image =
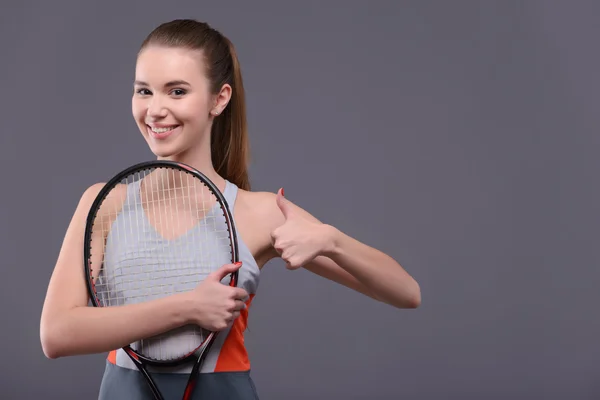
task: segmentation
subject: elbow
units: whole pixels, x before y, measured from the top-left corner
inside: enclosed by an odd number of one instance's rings
[[[420,286],[417,282],[413,280],[413,286],[409,296],[407,298],[406,302],[407,304],[405,308],[409,308],[414,309],[418,308],[421,304],[421,291]]]
[[[421,303],[421,294],[419,289],[415,294],[409,297],[406,301],[405,307],[403,308],[415,309],[420,307]]]
[[[420,286],[415,280],[414,283],[414,287],[412,295],[409,299],[409,307],[407,308],[411,308],[415,309],[421,306],[421,291]]]
[[[409,290],[402,290],[397,293],[397,297],[391,305],[397,308],[402,309],[415,309],[420,307],[421,303],[421,292],[419,284],[415,281],[413,281],[412,286]]]
[[[66,356],[66,348],[67,338],[61,334],[61,330],[58,322],[46,322],[41,323],[40,334],[40,338],[42,350],[45,356],[49,359],[55,359]]]
[[[56,359],[61,356],[60,351],[55,339],[46,334],[41,334],[41,342],[42,350],[45,356],[49,359]]]
[[[56,349],[56,348],[51,346],[46,343],[43,343],[42,346],[43,352],[45,356],[49,359],[56,359],[62,356],[60,354]]]
[[[62,356],[60,343],[56,336],[47,331],[49,329],[43,329],[40,336],[41,342],[42,350],[45,356],[49,359],[56,359]]]

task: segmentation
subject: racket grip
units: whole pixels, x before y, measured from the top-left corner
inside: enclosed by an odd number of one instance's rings
[[[195,388],[199,377],[200,366],[201,366],[211,347],[217,336],[217,332],[211,332],[208,338],[207,338],[205,346],[200,350],[200,354],[198,358],[191,371],[185,391],[184,390],[183,400],[191,400]]]
[[[123,349],[128,355],[137,367],[139,371],[143,374],[153,394],[155,400],[164,400],[164,399],[153,380],[141,361],[138,358],[134,352],[129,348],[127,347]]]

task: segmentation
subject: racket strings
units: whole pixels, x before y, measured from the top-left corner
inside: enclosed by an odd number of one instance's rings
[[[93,229],[99,229],[97,242],[92,245],[92,255],[97,252],[94,266],[102,265],[101,271],[91,271],[96,278],[94,284],[98,301],[104,306],[117,306],[152,300],[192,290],[211,272],[232,259],[230,229],[220,203],[210,189],[201,181],[188,173],[171,168],[153,169],[131,174],[109,193],[97,214]],[[170,360],[178,358],[191,352],[201,345],[208,333],[196,326],[187,326],[131,344],[133,349],[146,357],[157,360]]]

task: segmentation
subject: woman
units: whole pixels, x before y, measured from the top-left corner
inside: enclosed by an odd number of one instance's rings
[[[144,41],[138,54],[132,103],[132,113],[142,134],[153,153],[160,159],[176,160],[192,165],[206,175],[222,190],[232,209],[239,236],[241,265],[223,265],[192,292],[147,303],[107,308],[87,307],[88,300],[81,263],[86,212],[103,184],[93,185],[83,193],[66,234],[49,286],[41,318],[41,340],[44,352],[50,358],[105,352],[109,352],[99,398],[118,399],[150,398],[147,384],[120,348],[135,341],[161,333],[191,322],[212,330],[223,331],[207,357],[196,392],[197,398],[258,398],[249,374],[250,366],[243,338],[250,304],[257,289],[260,271],[267,262],[277,257],[282,258],[289,269],[305,268],[319,275],[398,308],[416,308],[420,303],[420,286],[391,257],[352,238],[332,226],[323,223],[285,198],[282,188],[277,193],[251,192],[247,169],[248,144],[243,83],[235,50],[229,40],[206,24],[191,20],[175,20],[157,27]],[[165,396],[179,398],[187,381],[188,366],[166,373],[156,374],[157,384]],[[221,284],[220,280],[236,269],[241,272],[237,289]]]

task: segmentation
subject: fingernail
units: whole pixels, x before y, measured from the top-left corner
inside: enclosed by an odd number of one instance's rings
[[[240,261],[237,262],[233,265],[240,266],[242,265],[242,262]]]
[[[284,188],[282,186],[281,191],[282,195],[285,196],[284,192]]]

